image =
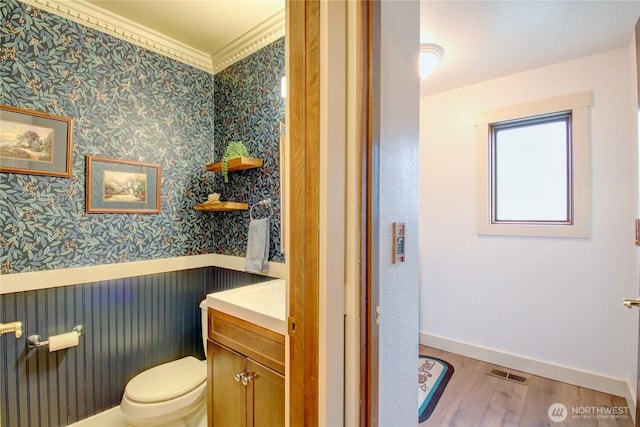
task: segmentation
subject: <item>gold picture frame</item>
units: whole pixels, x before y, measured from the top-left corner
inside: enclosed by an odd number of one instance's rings
[[[55,176],[60,177],[70,177],[72,173],[72,161],[73,119],[69,118],[6,105],[0,105],[0,172]]]
[[[124,213],[147,214],[161,213],[161,165],[133,161],[92,156],[87,156],[86,207],[86,213]]]

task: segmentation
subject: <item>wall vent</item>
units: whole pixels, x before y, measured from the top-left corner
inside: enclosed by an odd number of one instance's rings
[[[498,369],[492,368],[487,374],[495,377],[500,378],[524,385],[528,385],[529,381],[529,378],[525,376],[504,371]]]

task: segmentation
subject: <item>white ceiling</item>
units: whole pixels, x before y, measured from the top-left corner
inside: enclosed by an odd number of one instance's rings
[[[604,51],[629,46],[636,22],[640,16],[640,0],[618,1],[576,1],[570,0],[530,1],[504,1],[421,1],[421,43],[436,43],[444,48],[445,54],[438,67],[430,77],[421,81],[421,95],[430,94],[547,65]]]
[[[142,0],[87,0],[87,2],[155,31],[197,50],[214,56],[245,34],[284,9],[285,5],[284,0]]]
[[[426,95],[522,71],[629,45],[635,24],[640,16],[640,0],[528,0],[520,1],[498,0],[421,0],[421,42],[440,44],[446,52],[434,74],[421,82],[421,94]],[[199,51],[215,57],[217,52],[225,51],[254,28],[284,9],[284,0],[85,0],[86,2],[137,23]]]

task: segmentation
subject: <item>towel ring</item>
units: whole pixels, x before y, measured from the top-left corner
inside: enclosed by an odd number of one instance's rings
[[[250,218],[251,220],[255,219],[254,216],[253,211],[255,207],[261,206],[268,207],[269,209],[269,213],[266,218],[270,218],[273,214],[273,212],[271,204],[271,200],[272,199],[269,198],[262,200],[252,205],[250,209]]]

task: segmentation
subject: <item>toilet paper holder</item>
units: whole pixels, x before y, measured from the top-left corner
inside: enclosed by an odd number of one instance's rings
[[[22,322],[20,321],[14,321],[16,322],[4,323],[0,323],[0,335],[4,334],[5,333],[14,333],[16,338],[20,338],[22,335],[23,331],[22,326]]]
[[[34,348],[41,347],[49,345],[49,340],[43,340],[40,335],[35,334],[28,336],[26,342],[28,348]],[[84,325],[77,325],[73,327],[72,331],[77,333],[80,338],[84,333]]]

